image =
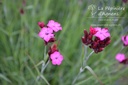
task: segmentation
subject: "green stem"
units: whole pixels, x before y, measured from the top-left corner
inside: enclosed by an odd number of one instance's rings
[[[46,85],[50,85],[46,78],[42,75],[40,75],[43,80],[48,84]]]
[[[49,59],[45,65],[42,64],[41,74],[43,74],[43,73],[45,69],[48,65],[50,60]]]
[[[83,66],[82,64],[83,67],[85,62],[83,60],[85,60],[88,52],[87,50],[87,46],[85,44],[84,49],[84,55],[82,62]]]
[[[84,61],[82,66],[81,67],[79,72],[75,78],[72,83],[72,85],[74,85],[80,74],[84,71],[83,66],[87,64],[86,63],[87,61],[94,52],[93,50],[86,58]]]
[[[47,49],[45,45],[44,50],[44,59],[42,60],[45,60],[46,54],[46,49]]]
[[[49,59],[48,62],[46,64],[42,63],[42,67],[41,72],[39,72],[38,68],[37,71],[38,69],[38,75],[40,73],[40,76],[37,77],[37,81],[38,79],[39,81],[40,77],[48,84],[46,85],[50,85],[46,78],[43,76],[43,73],[45,69],[49,63]],[[36,67],[35,66],[35,68],[36,68]]]
[[[90,71],[93,76],[99,81],[100,85],[104,85],[94,72],[91,68],[92,67],[86,66],[82,69],[84,70],[85,68]]]
[[[50,85],[46,78],[40,73],[34,62],[32,58],[28,55],[29,58],[33,64],[38,74],[39,76],[40,74],[40,77],[48,84],[46,85]],[[37,80],[38,80],[38,79],[37,78]]]
[[[84,63],[82,67],[86,65],[86,63],[90,57],[94,52],[93,50],[86,58],[84,61]]]
[[[43,78],[45,82],[49,85],[50,85],[43,75],[42,75],[44,71],[48,65],[50,60],[49,61],[48,57],[46,53],[46,49],[47,49],[45,45],[44,50],[44,60],[46,60],[43,64],[42,62],[42,66],[40,74],[41,74],[38,78],[37,76],[37,80],[39,80],[41,76],[42,80]],[[46,62],[46,63],[45,64],[45,62]]]
[[[72,83],[72,85],[74,85],[79,76],[82,72],[80,70],[79,72],[75,78]]]
[[[121,52],[124,48],[124,46],[122,46],[121,50],[118,52]]]

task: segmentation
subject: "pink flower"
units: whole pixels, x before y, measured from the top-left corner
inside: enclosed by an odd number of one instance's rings
[[[50,59],[52,60],[52,64],[55,65],[60,65],[61,64],[63,60],[63,56],[57,51],[56,51],[50,55]]]
[[[122,36],[122,39],[121,37],[123,44],[124,42],[124,46],[128,46],[128,35],[124,36]]]
[[[53,21],[55,20],[50,20],[47,25],[47,26],[53,30],[55,32],[59,32],[57,31],[62,30],[62,28],[60,24],[60,23]]]
[[[96,29],[97,32],[93,35],[95,36],[99,38],[101,39],[99,40],[103,40],[107,38],[108,37],[110,37],[110,33],[109,33],[107,28],[104,28],[102,29],[98,27],[93,29]]]
[[[38,27],[39,25],[41,29],[42,28],[45,26],[44,22],[38,22]]]
[[[45,40],[43,41],[50,42],[48,41],[52,38],[54,38],[53,30],[49,29],[51,28],[43,27],[39,33],[38,36],[43,39]]]
[[[121,53],[118,53],[115,58],[117,61],[121,62],[126,59],[125,55]]]

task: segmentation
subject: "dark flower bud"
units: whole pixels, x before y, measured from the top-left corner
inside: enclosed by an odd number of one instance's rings
[[[43,28],[45,26],[44,22],[38,22],[38,26],[41,28]]]

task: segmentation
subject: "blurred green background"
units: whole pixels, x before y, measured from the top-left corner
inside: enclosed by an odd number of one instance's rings
[[[128,66],[120,64],[115,60],[115,55],[119,52],[123,45],[121,41],[121,36],[128,33],[128,3],[123,3],[122,0],[25,0],[0,0],[0,85],[47,85],[43,80],[36,81],[38,74],[34,66],[40,62],[43,58],[44,47],[44,43],[42,39],[38,37],[38,33],[40,29],[37,23],[40,21],[47,22],[52,19],[62,24],[63,30],[56,34],[56,38],[60,43],[58,47],[61,53],[64,57],[63,63],[59,66],[54,66],[50,63],[44,72],[44,75],[51,85],[70,85],[75,77],[79,71],[84,50],[84,46],[81,41],[81,37],[83,36],[83,29],[89,30],[89,27],[93,24],[110,24],[112,23],[121,25],[117,26],[107,26],[111,34],[111,44],[108,46],[101,52],[97,54],[93,54],[87,63],[94,71],[102,82],[106,85],[128,85]],[[117,21],[98,21],[98,17],[91,18],[91,11],[87,7],[92,4],[99,6],[111,6],[116,7],[120,6],[126,8],[125,11],[119,11],[119,15]],[[85,70],[79,77],[77,81],[76,80],[76,85],[99,85],[99,82],[92,75],[88,70]],[[128,48],[127,47],[121,51],[128,56],[128,51],[127,53]],[[25,13],[19,13],[22,8]],[[37,68],[40,70],[41,66],[40,64]],[[91,49],[88,49],[88,53],[92,51]],[[31,60],[31,58],[34,62],[34,65]],[[105,17],[108,18],[110,17]],[[103,27],[105,26],[100,26]]]

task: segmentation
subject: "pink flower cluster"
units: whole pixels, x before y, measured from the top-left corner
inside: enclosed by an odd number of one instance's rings
[[[107,28],[102,28],[102,29],[99,27],[95,27],[97,28],[90,27],[90,32],[88,33],[85,29],[84,32],[84,36],[82,37],[82,41],[85,45],[89,45],[90,48],[94,50],[95,54],[96,53],[103,51],[104,48],[109,44],[110,44],[110,34]]]
[[[118,53],[115,57],[115,59],[121,63],[126,64],[128,64],[128,58],[126,58],[125,54],[121,53]],[[128,35],[124,35],[126,36],[122,36],[121,39],[123,43],[124,46],[128,46]]]
[[[38,36],[44,40],[46,44],[49,42],[54,42],[55,40],[54,36],[54,32],[58,32],[58,31],[62,30],[62,28],[60,24],[60,23],[53,21],[55,20],[50,20],[46,26],[45,25],[43,22],[38,22],[38,26],[39,25],[41,29],[38,35]]]
[[[41,29],[39,33],[38,34],[39,37],[43,39],[46,45],[51,42],[54,42],[55,40],[55,34],[54,33],[59,31],[63,29],[62,28],[60,24],[60,23],[53,21],[55,20],[50,20],[46,26],[44,23],[45,22],[38,22],[38,24]],[[51,60],[53,65],[60,65],[62,63],[63,59],[63,57],[59,51],[58,52],[57,46],[58,45],[54,44],[52,46],[51,45],[48,53],[50,57],[50,61]]]

